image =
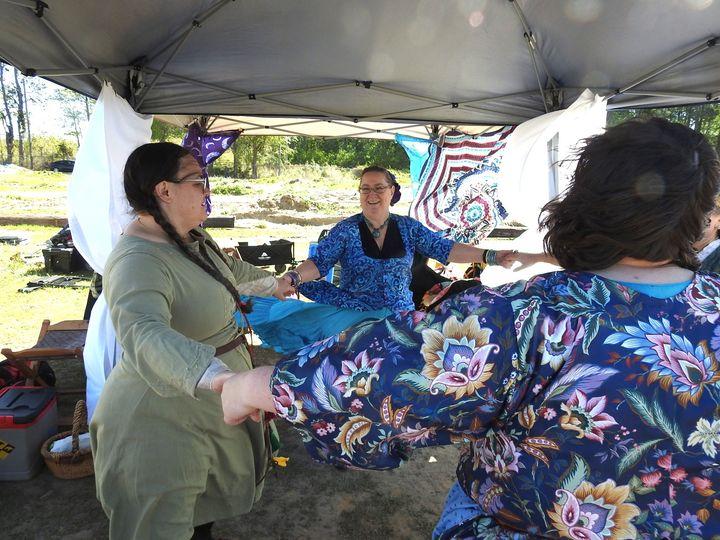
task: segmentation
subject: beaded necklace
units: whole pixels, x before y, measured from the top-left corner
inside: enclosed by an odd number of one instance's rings
[[[389,221],[389,216],[378,228],[374,227],[368,219],[363,215],[363,218],[372,235],[376,239],[380,237],[382,229],[386,227]]]

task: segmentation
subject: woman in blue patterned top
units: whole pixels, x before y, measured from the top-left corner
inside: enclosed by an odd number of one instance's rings
[[[316,460],[370,469],[396,468],[410,447],[464,442],[455,483],[434,533],[435,538],[565,538],[588,540],[654,538],[698,540],[720,536],[720,275],[700,272],[693,244],[700,236],[720,183],[720,162],[703,136],[681,125],[656,119],[624,123],[590,139],[579,157],[573,183],[564,198],[545,205],[545,251],[566,268],[494,290],[478,287],[439,304],[433,311],[401,313],[380,323],[357,324],[346,332],[342,341],[226,380],[222,393],[226,422],[238,422],[262,409],[276,412],[300,430],[309,451]]]
[[[359,187],[361,212],[338,223],[318,245],[318,252],[282,277],[306,297],[316,303],[312,304],[291,301],[275,302],[270,299],[258,299],[249,320],[254,330],[266,344],[283,353],[288,353],[335,335],[355,323],[365,320],[383,318],[395,312],[415,309],[410,288],[412,260],[416,252],[445,264],[449,262],[466,263],[480,262],[509,265],[513,260],[513,252],[486,250],[451,241],[430,230],[415,219],[390,213],[390,207],[400,199],[400,188],[393,174],[381,167],[373,166],[362,170]],[[342,269],[339,287],[319,278],[325,276],[338,262]]]
[[[492,262],[507,263],[510,251],[490,252],[470,245],[453,242],[430,230],[415,219],[390,213],[390,207],[400,199],[400,187],[392,173],[381,167],[373,166],[362,170],[359,187],[361,212],[338,223],[318,245],[317,254],[309,258],[294,271],[285,275],[290,281],[299,275],[299,291],[308,298],[320,303],[364,311],[386,308],[395,311],[415,309],[410,290],[411,270],[415,251],[444,264],[449,262],[466,263],[485,262],[489,253]],[[339,288],[325,281],[314,281],[328,273],[337,262],[342,268]]]

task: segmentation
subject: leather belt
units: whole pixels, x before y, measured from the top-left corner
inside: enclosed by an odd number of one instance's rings
[[[221,346],[216,348],[215,356],[219,356],[233,350],[242,344],[247,345],[247,343],[244,334],[240,334],[229,342]]]

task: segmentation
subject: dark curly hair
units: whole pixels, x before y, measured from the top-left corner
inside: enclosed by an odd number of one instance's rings
[[[205,258],[189,249],[176,230],[163,213],[154,194],[154,187],[162,181],[176,181],[181,159],[192,155],[187,149],[172,143],[161,142],[142,145],[134,150],[128,158],[124,170],[124,189],[131,207],[137,212],[148,212],[168,236],[177,246],[185,256],[205,271],[228,290],[237,306],[244,312],[250,309],[241,301],[237,289],[219,270],[209,258]]]
[[[544,206],[539,227],[548,229],[544,239],[545,252],[556,258],[563,267],[569,270],[597,270],[606,268],[627,257],[656,262],[668,260],[688,269],[697,269],[698,263],[692,244],[701,236],[706,215],[713,210],[715,197],[718,192],[720,169],[717,154],[702,135],[682,125],[657,118],[644,121],[632,120],[608,129],[604,134],[589,138],[580,153],[572,182],[562,198],[554,199]]]

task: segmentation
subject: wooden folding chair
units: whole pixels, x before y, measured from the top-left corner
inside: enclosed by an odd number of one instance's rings
[[[38,375],[38,368],[40,360],[72,359],[83,360],[83,350],[88,326],[88,322],[83,320],[72,320],[64,321],[51,325],[49,320],[44,320],[41,327],[37,343],[31,348],[18,351],[14,351],[8,348],[4,348],[0,351],[5,358],[25,376],[29,385],[48,386]],[[77,393],[84,392],[84,389],[66,389],[59,393]]]
[[[82,320],[72,320],[62,321],[51,325],[49,320],[44,320],[41,327],[37,343],[31,348],[18,351],[14,351],[8,348],[4,348],[0,351],[10,364],[18,369],[26,379],[26,385],[47,386],[46,382],[39,376],[38,372],[41,361],[54,360],[75,360],[83,361],[83,352],[88,326],[88,321]],[[57,391],[60,396],[70,394],[85,394],[85,388],[63,388]],[[58,421],[59,426],[71,425],[71,417],[60,417]]]

